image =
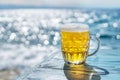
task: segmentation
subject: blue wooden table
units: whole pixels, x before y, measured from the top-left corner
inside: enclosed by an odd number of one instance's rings
[[[74,67],[73,65],[72,69],[73,68],[72,70],[65,64],[61,54],[61,51],[59,50],[53,53],[53,55],[52,55],[41,63],[39,64],[34,68],[26,72],[20,76],[17,80],[119,80],[120,78],[120,50],[118,49],[101,48],[98,53],[92,56],[87,58],[87,60],[86,64],[82,65],[83,66]]]

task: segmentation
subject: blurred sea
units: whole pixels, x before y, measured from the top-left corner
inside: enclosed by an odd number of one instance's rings
[[[39,63],[48,56],[52,54],[53,51],[60,49],[60,28],[62,24],[67,23],[75,22],[76,23],[84,23],[89,25],[90,27],[91,34],[93,34],[100,38],[101,42],[101,45],[100,50],[117,50],[118,52],[119,53],[110,54],[116,56],[120,55],[120,10],[114,9],[65,9],[1,9],[0,12],[0,70],[5,69],[14,68],[21,68],[19,69],[27,68],[31,67]]]

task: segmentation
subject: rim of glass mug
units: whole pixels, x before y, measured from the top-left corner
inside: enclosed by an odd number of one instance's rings
[[[78,23],[80,24],[76,23],[66,23],[68,24],[63,24],[61,28],[62,31],[75,32],[82,32],[89,31],[89,26],[86,24]]]

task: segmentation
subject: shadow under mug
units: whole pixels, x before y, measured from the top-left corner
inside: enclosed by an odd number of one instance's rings
[[[62,53],[65,63],[70,64],[81,64],[85,63],[87,57],[90,56],[94,55],[99,49],[100,42],[99,38],[98,38],[95,36],[90,36],[90,33],[88,25],[84,24],[78,24],[74,23],[76,24],[70,23],[72,24],[66,24],[62,27],[61,34],[61,45]],[[96,41],[97,46],[94,52],[90,53],[89,52],[90,41],[91,39],[93,40],[97,40]]]
[[[96,71],[93,69],[96,68],[92,66],[87,64],[75,65],[70,65],[64,64],[64,73],[67,79],[70,80],[101,80],[100,74]]]

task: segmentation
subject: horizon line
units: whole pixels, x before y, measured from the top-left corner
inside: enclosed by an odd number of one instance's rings
[[[78,9],[82,8],[89,9],[120,9],[120,7],[100,7],[96,6],[98,7],[94,6],[52,6],[48,5],[50,6],[46,5],[42,6],[36,5],[23,5],[9,4],[0,4],[0,9],[4,9],[9,8],[7,9],[16,8],[69,8],[67,9],[71,8]]]

